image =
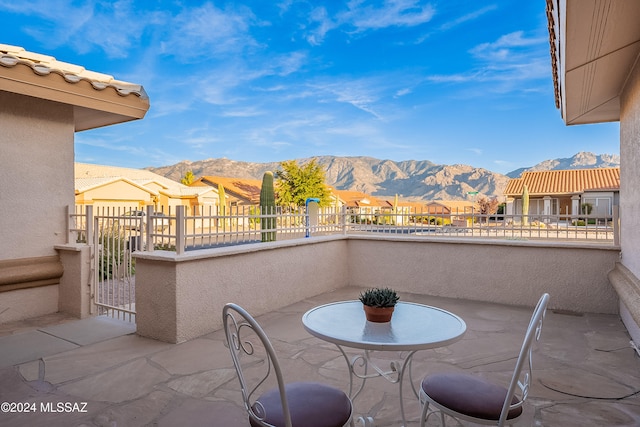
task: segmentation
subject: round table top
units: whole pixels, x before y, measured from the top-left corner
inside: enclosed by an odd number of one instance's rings
[[[466,324],[459,316],[439,308],[410,302],[397,302],[391,321],[386,323],[367,322],[361,301],[340,301],[316,307],[303,314],[302,321],[305,328],[310,334],[326,341],[358,349],[392,351],[408,351],[434,348],[448,345],[461,339],[466,330]]]

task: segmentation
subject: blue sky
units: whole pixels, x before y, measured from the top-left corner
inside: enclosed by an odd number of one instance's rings
[[[294,1],[143,1],[0,0],[0,43],[15,45],[96,71],[113,75],[116,79],[142,84],[150,98],[151,108],[143,120],[75,134],[76,161],[139,168],[222,157],[240,161],[269,162],[323,155],[364,156],[395,160],[428,160],[441,164],[466,164],[504,173],[552,158],[569,157],[580,151],[619,154],[619,123],[566,127],[554,103],[544,0],[524,1],[445,0],[441,1]]]

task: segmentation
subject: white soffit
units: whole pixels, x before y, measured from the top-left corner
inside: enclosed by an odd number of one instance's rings
[[[640,53],[640,0],[560,0],[560,6],[556,0],[553,5],[560,8],[556,14],[555,32],[560,42],[560,81],[563,117],[567,125],[616,121],[620,120],[620,96],[630,72],[637,60]]]

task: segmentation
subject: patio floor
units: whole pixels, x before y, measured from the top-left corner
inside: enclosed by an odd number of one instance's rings
[[[222,330],[177,346],[135,336],[134,326],[105,318],[77,320],[55,315],[27,322],[0,326],[0,402],[28,403],[34,413],[0,412],[0,426],[185,426],[213,426],[226,427],[249,426],[242,408],[239,389]],[[640,361],[619,318],[611,315],[560,313],[549,310],[543,328],[541,342],[534,354],[534,378],[524,416],[517,426],[640,426]],[[532,309],[403,293],[401,299],[441,307],[461,316],[467,323],[467,332],[462,340],[447,347],[419,352],[415,355],[413,369],[415,381],[428,372],[459,371],[478,373],[498,381],[506,381],[513,367]],[[282,363],[287,380],[317,380],[348,390],[347,365],[335,346],[308,335],[301,323],[302,313],[317,305],[339,300],[356,299],[361,288],[345,288],[308,299],[257,318],[271,339]],[[364,391],[354,402],[356,415],[374,416],[378,427],[401,425],[397,385],[378,378],[368,382]],[[406,408],[410,426],[417,426],[420,407],[409,386],[405,384]],[[75,412],[53,412],[59,401]],[[429,425],[437,425],[433,416]],[[382,360],[391,356],[380,354]]]

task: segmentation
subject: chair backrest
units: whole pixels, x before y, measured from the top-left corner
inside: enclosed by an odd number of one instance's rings
[[[223,309],[223,321],[226,338],[226,343],[229,348],[235,369],[240,383],[245,409],[252,420],[261,425],[270,426],[263,421],[265,415],[260,403],[256,401],[260,387],[264,385],[269,377],[275,376],[280,394],[284,419],[286,427],[292,427],[290,412],[286,397],[285,388],[281,369],[273,347],[264,331],[251,315],[241,307],[232,303],[227,303]],[[243,367],[251,367],[251,377],[244,376]],[[256,367],[261,367],[260,372],[255,373]],[[255,362],[264,360],[264,364]]]
[[[509,411],[523,405],[527,398],[532,378],[533,369],[532,364],[532,343],[539,340],[549,298],[549,294],[545,293],[540,298],[535,308],[528,327],[525,336],[508,390],[501,414],[498,424],[499,427],[503,426],[507,418]],[[511,403],[514,396],[518,397],[518,403],[514,404]],[[528,365],[527,369],[523,372],[524,364]]]

